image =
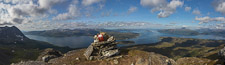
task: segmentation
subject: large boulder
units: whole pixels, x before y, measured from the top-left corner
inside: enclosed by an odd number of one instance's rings
[[[38,61],[42,61],[47,62],[51,59],[56,58],[62,56],[62,53],[59,51],[55,50],[51,48],[48,48],[44,50],[40,55],[37,60]]]
[[[103,50],[102,55],[106,57],[110,57],[119,53],[119,50],[117,49],[113,50],[104,51]]]
[[[218,54],[220,56],[220,60],[221,59],[225,60],[225,47],[219,51]]]

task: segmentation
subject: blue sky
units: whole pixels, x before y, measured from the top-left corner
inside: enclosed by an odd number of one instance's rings
[[[114,27],[111,25],[119,25],[121,21],[122,22],[126,22],[122,24],[128,27],[132,26],[131,24],[145,23],[145,27],[151,28],[158,28],[153,25],[161,24],[157,27],[162,27],[173,26],[169,28],[187,27],[194,28],[224,28],[223,24],[224,24],[225,20],[224,16],[225,12],[225,0],[22,0],[24,1],[16,0],[0,0],[0,25],[15,25],[25,30],[26,28],[43,29],[49,29],[45,27],[62,28],[62,23],[65,28],[68,28],[72,26],[77,27],[84,25],[83,27],[87,27],[89,25],[96,27],[99,27],[99,24],[108,27]],[[35,27],[34,25],[42,25],[43,27],[39,26]],[[107,26],[106,22],[112,24]],[[143,26],[144,25],[138,25],[134,27]],[[74,23],[74,25],[69,25],[70,23]],[[50,25],[54,23],[56,25]],[[114,22],[112,23],[109,22]]]

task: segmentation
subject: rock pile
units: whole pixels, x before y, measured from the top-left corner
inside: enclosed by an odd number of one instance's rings
[[[97,59],[101,59],[108,58],[115,55],[119,53],[119,51],[117,47],[117,42],[115,42],[116,40],[113,36],[107,35],[108,34],[102,32],[102,33],[99,34],[94,36],[94,40],[95,39],[93,43],[91,43],[91,44],[86,50],[84,54],[86,58],[86,59],[90,60]]]

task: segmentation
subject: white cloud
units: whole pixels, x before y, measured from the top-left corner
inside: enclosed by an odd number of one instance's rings
[[[82,15],[89,18],[90,17],[92,17],[94,13],[98,12],[105,7],[105,1],[107,0],[81,0],[81,3],[78,3],[84,6],[80,6],[80,8],[82,11]],[[97,6],[91,6],[95,4]],[[103,11],[103,13],[104,13],[104,12]],[[94,17],[95,17],[95,16],[94,15]]]
[[[209,28],[224,29],[225,29],[225,18],[223,17],[212,17],[206,16],[204,17],[196,17],[195,20],[199,21],[199,24],[203,24],[204,22],[204,26],[207,26]]]
[[[21,24],[26,23],[32,21],[49,20],[51,20],[50,18],[52,17],[52,20],[68,20],[73,20],[86,15],[87,16],[92,16],[90,15],[94,13],[99,9],[94,6],[89,6],[87,5],[98,4],[99,6],[99,7],[101,10],[104,6],[104,2],[106,0],[80,0],[83,2],[79,2],[79,0],[71,0],[73,1],[65,0],[0,0],[0,21],[1,19],[0,24],[10,23],[13,24]],[[64,12],[60,11],[60,13],[55,9],[53,7],[60,4],[67,3],[66,1],[71,2],[70,4],[65,5],[63,6],[68,6],[68,8],[66,12]],[[99,2],[103,2],[103,3],[100,3],[99,5]],[[86,5],[84,6],[79,6],[81,5]],[[79,11],[83,10],[82,11],[82,12]],[[11,4],[6,4],[9,3]],[[49,17],[50,15],[51,17]],[[66,7],[65,8],[66,10]]]
[[[167,17],[174,13],[176,10],[176,8],[184,6],[182,5],[185,3],[179,0],[173,0],[168,3],[166,0],[141,0],[141,5],[144,6],[152,8],[151,10],[152,12],[159,11],[161,12],[159,14],[158,12],[158,17],[161,18]]]
[[[191,9],[191,7],[185,7],[185,11],[190,11]]]
[[[172,0],[168,5],[167,3],[167,7],[163,8],[165,7],[159,9],[158,11],[161,9],[160,13],[158,15],[159,18],[164,18],[169,16],[175,12],[177,7],[184,5],[183,4],[183,2],[176,0]]]
[[[215,10],[218,12],[223,13],[221,14],[225,14],[225,0],[213,0],[215,1],[211,4],[213,5]]]
[[[163,25],[158,24],[154,24],[147,22],[141,22],[139,21],[135,22],[119,21],[111,22],[113,21],[106,22],[108,21],[104,22],[89,22],[83,21],[63,22],[59,22],[43,21],[37,21],[39,22],[35,22],[27,23],[18,25],[16,26],[22,30],[27,31],[40,30],[44,30],[59,29],[67,29],[82,28],[141,28],[154,27],[159,28],[157,27],[162,27]]]
[[[39,0],[38,2],[40,6],[40,7],[45,8],[51,8],[53,5],[64,2],[66,0]]]
[[[78,0],[73,0],[71,4],[69,6],[67,10],[69,11],[62,13],[61,13],[52,18],[52,20],[53,20],[57,21],[56,20],[60,21],[65,20],[63,21],[70,20],[78,19],[78,18],[83,16],[88,17],[92,16],[92,14],[99,11],[100,8],[101,10],[104,6],[104,4],[99,2],[103,2],[105,0],[82,0],[82,2],[81,2]],[[99,8],[92,6],[88,6],[93,4],[97,4],[100,6],[98,6]],[[80,6],[80,4],[83,5],[85,6]]]
[[[50,8],[52,7],[56,4],[63,2],[65,0],[38,0],[38,3],[34,2],[36,1],[30,0],[2,0],[4,1],[0,2],[0,11],[1,16],[0,19],[3,21],[0,21],[2,23],[6,22],[4,23],[20,24],[25,23],[36,20],[43,18],[48,17],[48,14],[52,13],[56,10]],[[6,3],[13,3],[11,4],[4,4]]]
[[[194,9],[196,10],[193,10],[192,14],[199,15],[201,15],[201,13],[198,9]]]
[[[79,28],[83,28],[87,27],[87,24],[83,22],[58,22],[44,21],[37,21],[39,22],[34,22],[28,23],[17,25],[16,26],[22,30],[27,31],[40,30],[44,30],[59,29],[68,29]]]
[[[167,1],[165,0],[140,0],[140,4],[143,6],[145,6],[150,7],[148,6],[152,7],[165,6],[166,3],[167,5]]]
[[[142,22],[122,22],[116,21],[118,22],[105,22],[97,24],[95,25],[98,27],[104,27],[102,28],[107,27],[145,27],[150,25],[152,23]]]
[[[225,18],[223,17],[218,17],[212,18],[208,16],[204,16],[206,17],[196,17],[195,20],[200,21],[199,24],[213,22],[225,22]]]
[[[82,5],[87,6],[100,2],[105,1],[103,0],[82,0]]]
[[[54,16],[53,20],[68,20],[75,19],[80,15],[80,11],[76,5],[72,4],[71,4],[68,9],[68,12],[60,14],[58,14],[55,18]]]
[[[224,2],[220,4],[215,8],[216,10],[217,11],[222,13],[225,14],[225,2]]]
[[[137,11],[138,8],[133,6],[132,6],[128,9],[128,13],[132,13],[136,11]]]
[[[19,4],[29,3],[31,1],[35,1],[33,0],[2,0],[2,1],[6,3]],[[0,0],[0,1],[1,1],[1,0]]]

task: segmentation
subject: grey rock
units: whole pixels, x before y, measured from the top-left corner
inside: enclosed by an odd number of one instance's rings
[[[93,56],[91,56],[90,55],[89,60],[93,60]]]
[[[42,61],[47,62],[52,59],[55,58],[59,57],[63,55],[60,51],[55,50],[51,48],[47,48],[49,49],[45,49],[38,58],[37,61]]]
[[[117,60],[113,60],[114,62],[114,64],[119,64],[119,61]]]
[[[81,60],[79,59],[81,58],[76,58],[77,61]]]
[[[114,49],[116,50],[111,50],[102,52],[103,56],[108,57],[110,57],[114,55],[119,53],[118,49]]]
[[[58,57],[54,55],[44,55],[46,56],[42,57],[42,61],[47,62],[51,59],[56,58]]]
[[[221,59],[225,60],[225,47],[219,51],[218,54],[220,56],[220,60]]]
[[[84,54],[84,57],[85,55],[86,59],[90,59],[89,58],[91,55],[93,51],[94,50],[92,45],[90,45],[86,50]]]
[[[106,41],[113,42],[115,41],[115,38],[112,36]]]

